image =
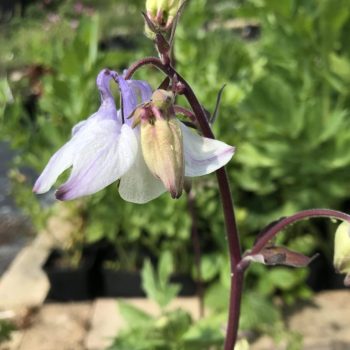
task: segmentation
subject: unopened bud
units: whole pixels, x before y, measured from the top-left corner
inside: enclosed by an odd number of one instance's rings
[[[173,92],[165,90],[160,89],[156,90],[155,90],[152,96],[152,102],[155,107],[163,111],[167,111],[174,104],[175,98]]]
[[[158,30],[163,31],[168,31],[171,27],[178,10],[181,4],[181,0],[146,0],[146,12],[148,17],[153,24]]]
[[[173,98],[173,94],[163,90],[156,90],[152,97],[152,107],[153,115],[148,118],[141,118],[141,144],[143,156],[147,166],[153,175],[161,180],[173,198],[179,198],[182,193],[184,185],[184,161],[182,133],[181,128],[172,111]]]
[[[350,285],[350,224],[347,222],[343,222],[338,227],[335,235],[334,256],[334,266],[338,273],[347,274],[345,281],[345,285]]]
[[[249,344],[247,340],[245,339],[239,339],[241,340],[237,341],[236,346],[235,344],[234,350],[249,350]]]
[[[146,10],[148,15],[154,17],[156,15],[158,6],[158,0],[146,0]]]

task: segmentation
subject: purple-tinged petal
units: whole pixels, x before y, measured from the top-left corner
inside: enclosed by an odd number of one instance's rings
[[[129,80],[127,81],[130,87],[136,92],[138,99],[139,103],[144,103],[150,101],[152,97],[152,89],[150,85],[145,81],[139,80]]]
[[[40,176],[35,183],[33,188],[33,192],[40,194],[44,193],[50,190],[50,189],[57,179],[60,174],[62,173],[72,165],[74,157],[74,152],[75,148],[74,142],[69,141],[54,154],[51,158]]]
[[[128,83],[123,77],[119,76],[117,78],[122,98],[122,103],[123,107],[124,117],[126,119],[130,116],[138,104],[137,95],[136,91],[134,91],[134,89],[130,87]]]
[[[232,157],[235,151],[234,147],[228,145],[223,142],[203,137],[193,131],[182,123],[180,123],[183,135],[185,166],[185,176],[192,177],[205,175],[215,171],[227,164]]]
[[[56,193],[56,198],[62,200],[69,200],[94,193],[102,189],[118,179],[128,171],[134,162],[138,151],[137,139],[133,131],[129,126],[124,124],[121,128],[117,122],[110,120],[97,121],[93,120],[80,131],[75,137],[80,139],[76,147],[72,172],[67,182],[60,187]]]
[[[150,86],[145,81],[127,81],[115,72],[104,68],[98,75],[96,82],[101,98],[101,105],[98,111],[85,120],[78,123],[72,128],[72,137],[52,158],[35,184],[33,190],[38,193],[42,193],[48,191],[61,173],[72,166],[72,172],[67,182],[60,187],[56,193],[58,199],[67,200],[94,193],[120,178],[132,166],[139,150],[137,169],[146,170],[146,173],[135,174],[131,172],[129,179],[136,181],[135,189],[139,188],[139,183],[144,183],[147,187],[144,194],[140,195],[136,194],[132,195],[128,194],[130,181],[124,181],[125,196],[133,197],[137,202],[147,201],[156,197],[165,190],[161,182],[151,175],[144,162],[135,133],[129,126],[130,121],[125,119],[126,124],[122,125],[121,111],[117,111],[112,93],[110,89],[110,79],[116,80],[120,88],[123,104],[124,118],[128,117],[140,103],[150,100],[152,93]]]
[[[73,127],[71,133],[73,137],[75,135],[87,125],[87,123],[94,120],[95,121],[112,120],[116,122],[121,128],[121,119],[120,112],[115,109],[115,108],[111,106],[110,108],[105,108],[101,109],[101,108],[95,113],[89,117],[85,120],[79,122],[75,125]]]
[[[142,204],[150,201],[158,197],[163,193],[167,191],[166,190],[162,182],[157,178],[152,175],[144,161],[143,157],[140,143],[138,144],[139,150],[138,148],[137,156],[134,163],[127,173],[123,175],[120,181],[119,190],[120,195],[124,200],[138,204]]]
[[[97,118],[100,120],[111,119],[118,120],[118,114],[116,108],[115,101],[110,89],[110,81],[115,77],[115,72],[111,71],[107,69],[103,69],[98,75],[96,80],[96,84],[101,96],[101,104],[97,112],[89,118]]]
[[[71,131],[71,135],[73,136],[79,132],[86,124],[89,119],[94,117],[96,115],[94,114],[91,116],[86,120],[81,121],[76,124],[77,125],[74,125]]]
[[[107,69],[103,69],[98,75],[96,79],[96,84],[100,94],[101,100],[101,105],[100,109],[114,107],[115,110],[115,102],[112,94],[110,88],[110,82],[113,78],[115,72],[111,71]]]
[[[121,121],[121,118],[118,114],[116,108],[114,99],[110,89],[110,82],[113,77],[113,73],[107,69],[103,69],[98,75],[96,80],[96,84],[101,96],[101,104],[98,111],[85,120],[81,121],[75,125],[72,129],[72,137],[78,132],[85,126],[87,121],[95,119],[100,121],[109,119]]]

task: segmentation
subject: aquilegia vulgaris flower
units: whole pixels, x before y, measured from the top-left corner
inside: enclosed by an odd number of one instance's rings
[[[105,69],[98,74],[97,85],[101,98],[101,105],[97,112],[73,127],[71,139],[52,156],[44,170],[33,187],[33,191],[37,193],[47,192],[55,182],[60,174],[72,166],[71,173],[67,181],[59,187],[56,193],[56,198],[60,200],[70,200],[94,193],[120,179],[119,190],[121,197],[127,201],[138,203],[145,203],[157,197],[168,190],[175,198],[181,194],[184,176],[192,177],[204,175],[212,172],[225,165],[231,158],[234,152],[234,148],[222,142],[202,137],[175,118],[166,119],[166,123],[170,122],[170,130],[166,129],[169,125],[160,123],[164,140],[160,142],[156,135],[159,129],[150,129],[146,132],[141,131],[143,127],[137,124],[132,117],[138,106],[144,106],[148,103],[152,104],[152,91],[147,82],[136,80],[126,80],[115,72]],[[109,85],[112,78],[119,84],[122,102],[122,108],[117,110]],[[172,176],[166,176],[167,169],[173,171]],[[172,153],[164,152],[164,147],[170,148]],[[176,193],[172,190],[176,181]],[[157,150],[161,156],[157,158]],[[154,92],[153,98],[158,95]],[[171,158],[168,162],[167,155]]]

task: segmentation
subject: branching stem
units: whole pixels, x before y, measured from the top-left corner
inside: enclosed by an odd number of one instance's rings
[[[237,337],[239,318],[241,293],[242,293],[244,269],[237,269],[242,258],[238,230],[235,217],[233,201],[231,196],[231,192],[227,174],[225,168],[223,167],[216,171],[223,209],[230,257],[231,275],[231,280],[229,313],[224,350],[232,350],[236,341]],[[163,72],[172,79],[176,75],[177,79],[184,85],[184,94],[188,101],[195,115],[203,135],[206,137],[214,139],[214,135],[211,129],[205,113],[190,85],[186,81],[170,64],[164,65],[161,60],[155,57],[147,57],[131,65],[124,78],[129,80],[135,72],[141,67],[147,65],[153,65]]]
[[[233,350],[236,342],[238,330],[241,300],[242,291],[243,287],[244,273],[250,263],[245,259],[242,260],[242,256],[231,193],[227,174],[224,167],[216,171],[224,214],[226,227],[226,231],[229,249],[231,272],[231,282],[229,308],[228,322],[224,350]],[[148,57],[134,63],[129,69],[126,74],[126,79],[130,79],[135,72],[144,65],[153,65],[164,73],[171,79],[175,78],[184,85],[184,94],[188,101],[192,109],[193,113],[178,106],[177,111],[181,113],[181,111],[192,120],[194,116],[203,136],[214,139],[214,135],[211,129],[205,113],[196,96],[187,81],[169,64],[163,64],[161,60],[155,57]],[[265,247],[267,243],[286,227],[294,223],[306,219],[320,217],[333,218],[350,222],[350,215],[338,211],[327,209],[311,209],[302,211],[288,217],[281,219],[275,223],[270,225],[262,231],[252,249],[248,255],[253,255],[257,254]]]
[[[288,217],[282,219],[273,225],[271,226],[260,235],[249,255],[253,255],[257,254],[264,248],[266,244],[280,232],[288,226],[302,220],[319,217],[330,218],[347,221],[350,222],[350,215],[344,213],[339,211],[327,209],[311,209],[298,212]]]

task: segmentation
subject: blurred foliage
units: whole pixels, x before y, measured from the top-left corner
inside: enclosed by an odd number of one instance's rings
[[[0,320],[0,344],[10,340],[11,338],[11,331],[12,333],[15,329],[14,325],[10,322],[4,320]]]
[[[171,253],[169,251],[165,251],[161,253],[159,258],[158,271],[154,271],[150,260],[146,260],[143,267],[142,272],[142,279],[143,289],[145,290],[147,297],[153,300],[163,309],[169,304],[172,299],[178,295],[180,288],[180,286],[176,284],[172,284],[168,281],[171,275],[174,271],[174,265]]]
[[[171,309],[167,307],[179,291],[170,281],[170,276],[173,271],[170,252],[163,252],[160,259],[157,272],[148,261],[145,262],[142,274],[143,285],[147,298],[158,304],[159,314],[152,315],[129,303],[122,301],[118,301],[118,308],[127,326],[118,334],[109,350],[121,350],[125,349],[146,350],[197,349],[210,350],[222,349],[224,343],[225,325],[227,314],[227,306],[223,308],[217,307],[197,321],[193,320],[189,313],[180,309]],[[286,330],[271,302],[261,298],[258,293],[250,293],[243,296],[241,324],[241,330],[258,330],[269,333],[277,342],[283,341],[288,350],[301,350],[302,340],[300,336]],[[242,339],[235,345],[235,350],[241,350],[249,349],[249,345],[246,339]],[[218,301],[229,296],[215,293],[215,300]]]
[[[167,350],[178,349],[185,350],[189,349],[218,350],[222,348],[223,344],[223,335],[220,331],[220,326],[219,322],[204,320],[194,323],[189,314],[183,310],[179,309],[172,311],[168,311],[157,317],[153,317],[136,308],[130,304],[118,302],[119,309],[130,328],[122,332],[114,342],[114,343],[108,350],[127,350],[131,349],[140,350]],[[215,322],[217,328],[213,327]],[[223,318],[219,321],[223,322]]]
[[[213,111],[218,91],[226,83],[218,119],[214,126],[215,134],[222,140],[237,147],[237,152],[228,167],[244,249],[251,247],[259,230],[273,220],[296,211],[316,206],[347,210],[350,186],[349,84],[350,80],[350,11],[347,0],[283,0],[210,1],[206,0],[190,0],[177,30],[175,53],[177,69],[186,77],[207,109]],[[98,105],[98,96],[94,83],[97,72],[104,67],[112,67],[121,71],[135,59],[154,53],[150,44],[142,35],[143,25],[141,15],[143,1],[110,0],[102,2],[83,1],[83,9],[77,10],[73,1],[58,1],[48,5],[38,4],[28,8],[26,18],[14,17],[1,34],[0,66],[7,67],[0,78],[0,96],[1,138],[9,141],[18,152],[14,166],[18,170],[25,166],[41,171],[51,155],[66,141],[72,125],[94,113]],[[143,206],[123,202],[118,195],[114,184],[105,190],[82,200],[80,204],[87,241],[93,241],[106,237],[115,243],[122,261],[121,266],[135,267],[138,254],[146,250],[157,257],[165,250],[171,251],[176,270],[189,271],[193,265],[190,238],[190,219],[187,213],[186,196],[175,202],[165,195]],[[203,256],[201,267],[204,280],[210,284],[207,295],[209,304],[219,310],[225,310],[230,276],[223,220],[215,179],[214,174],[194,182]],[[273,296],[277,293],[287,303],[310,296],[310,290],[303,284],[308,270],[294,270],[253,265],[246,279],[247,292],[243,304],[242,327],[259,329],[280,318],[279,312],[272,311]],[[327,237],[327,226],[316,225],[308,222],[289,229],[278,241],[307,254],[321,248],[329,252],[332,240]],[[28,194],[34,179],[17,181],[14,175],[14,188],[18,201],[39,225],[47,202],[52,201],[52,193],[42,197],[40,204],[34,196]],[[159,73],[145,68],[136,77],[148,79],[155,88],[161,80]],[[253,315],[250,306],[253,302],[255,306]]]
[[[157,315],[153,316],[126,302],[118,301],[119,310],[126,322],[127,326],[117,337],[109,350],[117,349],[121,350],[125,349],[146,350],[198,349],[218,350],[222,348],[224,339],[224,335],[221,329],[222,324],[225,320],[225,313],[208,317],[197,322],[193,321],[189,313],[181,309],[169,310],[167,306],[179,292],[179,286],[170,283],[170,278],[173,271],[173,264],[170,252],[165,251],[160,256],[157,272],[152,266],[150,262],[146,261],[143,268],[142,273],[143,288],[147,297],[157,305],[160,311]]]

